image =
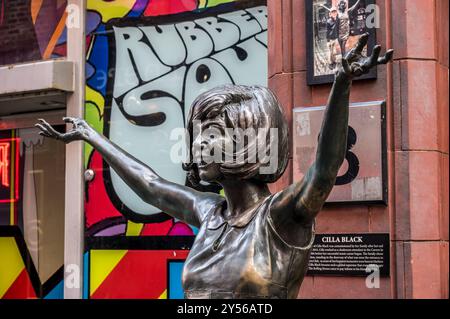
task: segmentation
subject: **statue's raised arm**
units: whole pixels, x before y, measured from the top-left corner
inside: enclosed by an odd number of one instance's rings
[[[367,44],[369,35],[365,34],[360,37],[358,44],[342,59],[342,66],[336,74],[335,81],[329,97],[320,133],[315,161],[304,176],[303,180],[292,185],[280,193],[272,209],[272,217],[277,228],[281,232],[286,232],[285,237],[295,236],[297,224],[309,227],[320,210],[333,187],[339,170],[344,160],[347,142],[349,103],[350,90],[353,78],[366,74],[375,66],[388,63],[392,59],[393,50],[387,51],[385,55],[380,57],[381,47],[378,45],[374,47],[372,55],[368,57],[362,55],[363,49]]]

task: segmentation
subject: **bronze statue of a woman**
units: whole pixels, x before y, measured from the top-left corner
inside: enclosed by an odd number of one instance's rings
[[[173,183],[160,177],[148,166],[124,151],[93,129],[83,119],[65,118],[66,123],[73,123],[73,129],[64,134],[59,133],[42,119],[38,125],[42,135],[60,140],[66,143],[82,140],[92,145],[124,181],[146,202],[179,219],[200,229],[185,264],[183,274],[183,286],[186,298],[296,298],[307,268],[310,250],[314,239],[314,220],[331,190],[345,155],[347,134],[350,90],[352,79],[365,73],[378,64],[385,64],[393,57],[392,49],[380,58],[380,46],[375,47],[370,57],[363,56],[362,51],[367,43],[368,35],[364,35],[342,61],[342,67],[337,73],[329,99],[321,132],[315,161],[302,180],[275,194],[270,193],[266,183],[275,182],[284,172],[288,159],[288,128],[277,99],[267,88],[252,86],[223,86],[204,93],[195,100],[190,111],[187,128],[192,137],[189,142],[191,153],[189,162],[183,166],[192,182],[206,181],[221,184],[225,193],[225,198],[217,194],[197,191],[189,187]],[[278,128],[278,139],[268,147],[275,147],[278,152],[278,167],[269,173],[262,173],[263,163],[246,161],[230,163],[224,162],[206,162],[197,159],[210,152],[214,144],[231,142],[225,134],[221,136],[195,136],[195,125],[200,125],[202,129],[215,128],[222,132],[227,128],[254,129],[267,131],[271,128]],[[246,145],[244,152],[249,152]]]

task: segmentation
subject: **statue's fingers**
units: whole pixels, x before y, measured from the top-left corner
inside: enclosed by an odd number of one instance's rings
[[[357,53],[361,53],[367,44],[368,42],[369,37],[369,33],[364,33],[359,39],[355,49]]]
[[[35,128],[36,127],[40,130],[40,134],[42,132],[48,135],[49,136],[51,136],[52,135],[50,131],[44,126],[41,124],[35,124]]]
[[[348,62],[347,59],[343,58],[345,59],[342,59],[342,65],[345,73],[347,74],[351,74],[352,72]]]
[[[353,48],[345,54],[344,59],[349,60],[347,61],[351,61],[356,55],[356,53],[355,48]]]
[[[357,62],[355,62],[351,64],[351,70],[354,71],[357,69],[362,67],[362,64]]]
[[[38,128],[42,131],[47,131],[45,127],[43,125],[39,124],[35,124],[34,126]]]
[[[37,120],[40,122],[39,125],[47,128],[50,128],[51,126],[48,122],[43,119],[41,119],[41,118]]]
[[[392,60],[394,52],[395,51],[391,49],[387,51],[384,56],[378,59],[378,64],[386,64],[390,61]]]
[[[66,123],[74,123],[75,119],[76,118],[70,117],[63,117],[63,121]]]
[[[72,124],[75,128],[76,126],[76,118],[70,117],[65,117],[64,116],[63,121],[68,124]]]
[[[353,73],[354,75],[358,77],[359,76],[361,76],[364,72],[364,71],[363,67],[358,66],[354,68]]]
[[[46,128],[49,133],[55,136],[59,136],[61,134],[55,130],[48,122],[44,121],[41,125]]]
[[[38,134],[42,136],[48,137],[52,137],[51,136],[49,133],[42,131],[40,131]]]
[[[381,51],[381,47],[380,45],[376,45],[373,49],[373,51],[368,63],[368,67],[372,67],[376,65],[378,62],[379,56]]]
[[[78,119],[73,117],[64,117],[63,119],[65,123],[72,124],[75,129],[77,128],[78,124]]]

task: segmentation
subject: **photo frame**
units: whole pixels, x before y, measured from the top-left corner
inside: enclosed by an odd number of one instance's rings
[[[335,73],[341,64],[342,55],[345,55],[357,42],[360,36],[368,31],[369,37],[367,46],[363,53],[370,55],[376,43],[376,26],[377,8],[375,5],[375,0],[306,0],[306,6],[307,72],[307,85],[314,85],[330,83],[334,81]],[[377,70],[375,66],[369,73],[357,78],[356,80],[373,79],[377,79]],[[343,2],[346,6],[341,6]]]

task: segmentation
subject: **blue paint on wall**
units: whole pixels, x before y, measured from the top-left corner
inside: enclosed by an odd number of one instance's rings
[[[169,270],[168,277],[169,275],[168,295],[168,299],[184,299],[184,292],[182,286],[182,274],[184,263],[184,261],[170,261],[169,264]]]

